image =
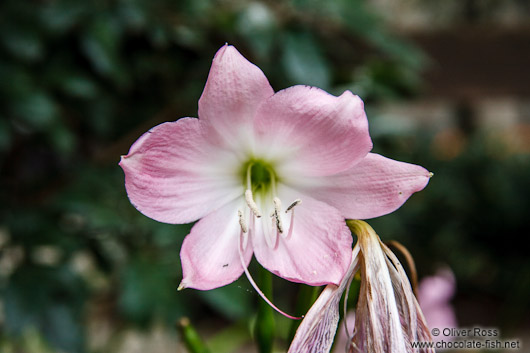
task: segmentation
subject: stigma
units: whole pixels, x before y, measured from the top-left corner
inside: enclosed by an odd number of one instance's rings
[[[258,218],[262,217],[261,216],[261,214],[255,201],[254,202],[252,191],[249,189],[248,188],[245,192],[245,198],[247,205],[255,216]]]

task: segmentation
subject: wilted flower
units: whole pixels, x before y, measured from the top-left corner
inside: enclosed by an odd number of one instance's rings
[[[422,189],[428,183],[429,173],[422,167],[395,161],[370,152],[372,145],[362,101],[348,91],[336,97],[314,87],[296,86],[275,93],[261,70],[249,62],[232,46],[224,45],[215,56],[204,91],[199,101],[199,118],[184,118],[156,126],[139,138],[120,162],[125,173],[126,187],[130,201],[139,211],[156,220],[168,223],[186,223],[199,220],[185,239],[181,251],[183,274],[181,288],[211,289],[233,282],[246,270],[253,253],[263,266],[282,278],[311,285],[339,283],[351,260],[351,236],[343,218],[371,218],[394,211],[414,192]]]
[[[348,225],[357,236],[358,241],[353,251],[352,262],[339,285],[328,285],[304,318],[289,349],[289,353],[326,353],[330,350],[336,330],[339,316],[339,302],[343,293],[349,286],[354,275],[359,269],[361,277],[361,285],[355,315],[353,331],[345,351],[351,353],[363,352],[382,353],[435,352],[432,348],[413,349],[412,342],[430,342],[431,337],[420,308],[411,287],[405,272],[398,259],[386,245],[382,243],[373,229],[363,221],[348,221]]]

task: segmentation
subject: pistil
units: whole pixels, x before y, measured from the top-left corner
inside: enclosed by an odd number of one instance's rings
[[[288,314],[281,310],[272,303],[259,288],[253,279],[244,261],[243,254],[245,239],[246,234],[240,231],[240,237],[238,243],[238,247],[239,257],[245,273],[249,281],[253,287],[266,303],[279,313],[286,317],[291,319],[298,320],[302,319],[304,317],[296,317]]]

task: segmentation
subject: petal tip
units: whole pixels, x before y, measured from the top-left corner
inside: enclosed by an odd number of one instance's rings
[[[357,97],[358,99],[358,96],[354,94],[349,90],[345,90],[339,97],[343,97],[342,96],[351,98],[352,97]]]
[[[128,153],[130,154],[120,156],[120,160],[118,164],[125,172],[127,170],[125,169],[129,169],[135,164],[130,164],[137,158],[132,158],[136,156],[135,153]]]
[[[182,280],[177,289],[177,291],[182,291],[184,289],[188,288],[187,285],[184,280]]]
[[[125,165],[126,159],[129,156],[125,155],[121,155],[120,158],[120,160],[118,164],[120,166],[123,168],[124,163]]]
[[[222,58],[226,54],[230,54],[232,55],[237,53],[237,54],[241,55],[237,49],[233,46],[225,42],[225,43],[217,52],[214,56],[214,59],[212,60],[216,61]]]

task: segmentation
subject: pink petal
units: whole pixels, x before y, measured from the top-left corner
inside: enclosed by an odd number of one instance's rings
[[[279,195],[286,203],[300,198],[303,202],[295,207],[294,226],[292,234],[285,238],[281,235],[276,238],[276,247],[272,248],[267,245],[261,222],[271,220],[267,212],[256,224],[256,233],[253,239],[255,255],[260,264],[275,274],[290,281],[303,283],[315,286],[333,283],[338,284],[350,263],[352,238],[343,218],[337,210],[322,202],[284,187],[279,189]],[[287,234],[290,224],[290,214],[283,213],[284,233]]]
[[[140,137],[132,146],[127,156],[122,157],[120,164],[125,173],[125,182],[127,193],[132,204],[141,212],[147,216],[161,222],[172,223],[187,223],[200,218],[243,194],[242,186],[237,183],[237,179],[225,172],[226,168],[238,163],[235,156],[224,150],[213,142],[202,127],[198,119],[192,118],[184,118],[174,122],[165,123],[155,127]]]
[[[300,180],[297,188],[319,200],[323,201],[340,210],[343,217],[351,219],[366,219],[376,217],[390,213],[397,209],[415,192],[422,190],[427,184],[431,176],[429,172],[420,166],[392,160],[377,154],[369,153],[361,162],[348,170],[336,175],[319,178]]]
[[[241,136],[240,130],[246,128],[249,132],[258,105],[267,98],[274,94],[273,90],[263,72],[256,66],[244,58],[233,46],[225,45],[215,55],[205,87],[199,101],[199,117],[202,121],[207,122],[228,141]]]
[[[187,288],[193,288],[203,290],[209,290],[229,284],[239,278],[243,272],[238,250],[240,231],[239,221],[237,212],[238,208],[243,209],[244,202],[241,198],[202,218],[192,229],[190,233],[184,240],[181,250],[181,258],[183,273],[182,285]],[[252,255],[252,244],[249,242],[244,254],[246,265],[250,262]]]
[[[317,88],[305,86],[294,86],[278,92],[267,100],[259,109],[256,116],[255,129],[259,138],[268,149],[259,152],[263,154],[276,154],[279,149],[286,158],[282,157],[287,163],[279,167],[282,174],[311,175],[330,175],[348,169],[363,158],[372,149],[372,143],[369,135],[368,124],[361,99],[347,91],[337,98]]]

